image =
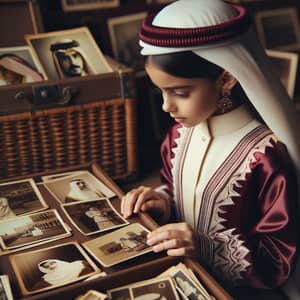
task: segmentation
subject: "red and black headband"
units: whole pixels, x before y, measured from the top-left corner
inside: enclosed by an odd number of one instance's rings
[[[193,47],[225,41],[233,38],[245,32],[249,29],[251,22],[251,18],[247,11],[244,7],[236,5],[230,5],[237,11],[237,17],[223,23],[211,26],[195,28],[177,28],[161,27],[152,25],[153,20],[157,14],[155,13],[148,15],[143,22],[139,35],[140,40],[151,45],[163,47]]]

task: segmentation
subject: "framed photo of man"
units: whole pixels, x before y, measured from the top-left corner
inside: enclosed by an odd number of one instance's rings
[[[43,75],[47,78],[53,80],[64,78],[77,77],[95,74],[99,74],[113,72],[89,30],[87,27],[80,27],[80,28],[30,35],[25,35],[25,39],[31,48],[40,65],[43,70]]]
[[[65,11],[81,11],[86,10],[103,9],[108,8],[117,7],[121,4],[119,0],[61,0],[62,9]]]
[[[135,70],[137,76],[143,75],[145,74],[144,67],[144,63],[142,55],[140,54],[140,50],[138,38],[138,33],[143,19],[146,17],[147,13],[145,12],[141,12],[139,13],[133,14],[115,17],[107,19],[111,44],[114,56],[117,60],[129,67]]]
[[[279,51],[271,50],[267,50],[266,52],[272,63],[283,85],[286,89],[290,97],[293,98],[297,73],[299,57],[297,53]]]
[[[43,76],[38,64],[33,55],[30,48],[27,46],[20,46],[17,47],[0,48],[0,86],[20,84],[39,81],[43,80]]]
[[[262,11],[255,13],[255,19],[256,27],[259,38],[263,45],[266,49],[287,50],[300,50],[300,36],[299,23],[298,16],[296,8],[292,7],[287,7],[289,8],[284,8]]]

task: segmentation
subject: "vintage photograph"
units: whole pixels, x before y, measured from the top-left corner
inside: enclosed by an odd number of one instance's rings
[[[140,49],[138,41],[138,32],[140,28],[143,19],[144,19],[148,13],[144,12],[133,14],[110,18],[108,20],[108,25],[111,43],[114,56],[117,60],[129,67],[133,68],[136,72],[136,76],[145,75],[144,66],[144,62],[143,58],[140,54]]]
[[[107,295],[95,290],[89,290],[83,295],[81,295],[75,298],[75,300],[103,300],[107,299]]]
[[[79,171],[74,171],[61,173],[49,175],[43,176],[41,176],[42,181],[44,182],[53,180],[65,177],[72,175],[76,175],[81,173],[83,172],[87,172],[87,170],[77,170]]]
[[[39,81],[43,80],[42,72],[39,69],[38,63],[35,60],[30,48],[27,46],[22,46],[18,47],[0,48],[0,86],[20,84]]]
[[[61,4],[64,11],[81,11],[86,10],[101,9],[106,8],[117,7],[121,4],[119,0],[61,0]]]
[[[30,35],[25,35],[25,39],[33,51],[33,53],[39,62],[44,76],[49,79],[53,80],[63,78],[78,77],[93,74],[99,74],[112,72],[111,68],[107,62],[102,52],[87,27],[80,27],[80,28]]]
[[[55,246],[10,256],[9,258],[16,276],[23,295],[31,294],[51,289],[84,279],[99,272],[100,271],[76,241]]]
[[[290,97],[293,98],[297,73],[299,57],[297,53],[279,51],[271,50],[266,50],[266,52],[272,63],[276,72],[277,72],[280,79],[283,85],[286,89]]]
[[[12,291],[10,286],[9,277],[6,275],[0,275],[0,299],[3,300],[13,300],[13,296]]]
[[[287,50],[300,50],[300,38],[299,21],[297,12],[296,8],[290,7],[264,11],[260,11],[255,14],[255,20],[257,32],[260,39],[263,45],[266,49]]]
[[[105,199],[100,200],[84,201],[66,204],[62,204],[62,208],[68,217],[74,225],[79,231],[85,235],[89,235],[113,229],[123,226],[128,224],[128,221],[122,217],[114,208],[111,204],[109,200]]]
[[[32,245],[39,244],[46,241],[56,240],[60,238],[66,237],[71,235],[70,231],[66,227],[63,221],[56,210],[53,209],[42,212],[35,213],[30,215],[22,216],[11,219],[0,221],[0,242],[3,249],[13,249],[18,247],[22,247],[28,245]]]
[[[72,175],[45,182],[44,185],[57,200],[61,203],[70,203],[78,201],[84,201],[100,199],[105,198],[110,198],[116,195],[105,185],[88,171],[78,174]]]
[[[0,184],[0,221],[22,215],[35,212],[46,209],[47,205],[44,200],[33,179],[26,179],[22,180]]]
[[[146,242],[149,231],[145,227],[138,223],[131,224],[95,239],[84,242],[83,245],[95,259],[99,261],[103,266],[108,267],[152,251],[152,247],[148,246]]]

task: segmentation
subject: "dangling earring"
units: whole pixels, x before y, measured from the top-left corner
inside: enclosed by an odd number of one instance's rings
[[[221,113],[223,114],[231,110],[232,110],[233,106],[233,102],[231,98],[230,99],[231,91],[227,89],[224,89],[222,94],[223,94],[221,98],[217,101],[217,107],[220,112]]]

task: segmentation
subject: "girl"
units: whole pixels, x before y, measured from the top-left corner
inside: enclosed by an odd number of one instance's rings
[[[250,18],[243,7],[227,4],[219,0],[179,0],[167,6],[157,14],[148,16],[143,23],[140,33],[141,54],[145,55],[145,68],[153,83],[161,89],[163,96],[163,110],[171,115],[177,123],[169,131],[161,147],[162,165],[161,173],[162,184],[159,188],[140,187],[129,192],[122,200],[121,211],[126,218],[140,211],[147,211],[160,216],[160,223],[167,223],[150,233],[147,241],[155,252],[166,251],[168,255],[179,256],[185,255],[194,257],[206,264],[219,279],[227,279],[228,283],[259,288],[274,288],[284,283],[289,276],[294,264],[298,234],[296,224],[297,178],[295,170],[299,170],[299,146],[296,139],[297,114],[279,80],[273,77],[271,69],[250,28]],[[259,114],[253,113],[253,106]]]

